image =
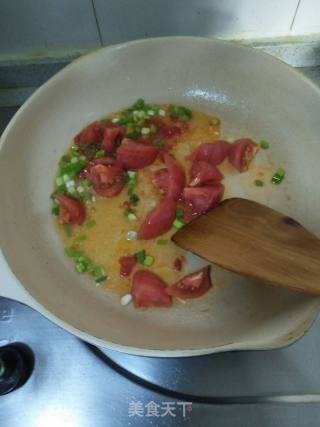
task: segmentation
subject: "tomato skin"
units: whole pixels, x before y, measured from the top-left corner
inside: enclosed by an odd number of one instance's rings
[[[188,299],[197,298],[205,294],[212,286],[210,274],[210,266],[206,266],[206,267],[196,272],[190,274],[184,277],[173,285],[165,289],[166,293],[171,296],[180,298],[184,299]]]
[[[121,163],[115,159],[110,157],[101,157],[103,158],[98,158],[91,161],[87,168],[86,176],[92,184],[93,187],[97,194],[103,197],[112,197],[120,193],[124,186],[125,185],[124,174]]]
[[[223,162],[227,156],[231,145],[227,141],[223,140],[218,140],[211,143],[204,143],[199,146],[191,155],[192,161],[206,161],[212,165],[216,166]]]
[[[155,188],[158,189],[161,194],[164,194],[168,192],[169,182],[169,174],[167,168],[163,168],[156,170],[153,174],[152,182]]]
[[[63,224],[72,225],[76,225],[74,224],[81,225],[85,221],[86,217],[86,213],[85,206],[79,201],[69,196],[63,195],[58,195],[54,198],[60,202],[59,210],[59,214],[58,219],[59,223]]]
[[[168,185],[167,196],[175,200],[179,199],[181,195],[186,182],[185,172],[182,166],[174,159],[168,154],[164,153],[163,158],[168,171]]]
[[[131,274],[133,269],[137,262],[135,256],[131,255],[127,255],[119,258],[120,268],[120,275],[123,277],[127,277]]]
[[[138,232],[137,238],[140,240],[147,240],[152,239],[161,235],[168,231],[170,229],[175,218],[176,206],[175,201],[171,198],[165,197],[159,205],[148,213]]]
[[[108,153],[112,153],[115,150],[116,146],[116,140],[118,136],[124,136],[125,132],[124,128],[120,127],[106,127],[103,134],[103,141],[102,139],[101,149]]]
[[[206,161],[200,161],[194,161],[192,165],[191,172],[191,176],[192,180],[189,185],[192,186],[202,185],[203,184],[214,181],[221,181],[223,178],[223,176],[216,166],[212,165]]]
[[[139,142],[135,142],[127,138],[124,138],[120,147],[117,148],[117,159],[119,159],[126,169],[134,170],[141,169],[153,163],[157,156],[159,151],[160,150],[156,147]]]
[[[212,208],[222,199],[224,187],[219,183],[214,186],[200,187],[186,187],[183,192],[183,196],[186,203],[192,207],[192,215],[196,216],[206,212],[207,211]]]
[[[174,264],[174,270],[178,272],[180,272],[182,269],[182,259],[178,257],[176,259],[175,257]]]
[[[75,144],[98,144],[102,142],[104,130],[105,130],[105,126],[101,123],[96,121],[90,124],[79,133],[75,136],[74,140]]]
[[[172,300],[171,296],[166,293],[166,283],[159,277],[153,273],[145,270],[139,270],[134,274],[132,282],[131,292],[133,299],[133,303],[136,308],[163,307],[170,307],[172,304]]]
[[[239,172],[243,172],[247,170],[250,164],[254,157],[257,150],[257,144],[252,140],[248,138],[243,138],[245,139],[240,139],[235,141],[231,146],[228,156],[229,161]]]

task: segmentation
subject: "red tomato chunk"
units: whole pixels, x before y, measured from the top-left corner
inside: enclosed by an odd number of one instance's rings
[[[81,225],[85,221],[86,215],[85,206],[79,201],[68,196],[64,195],[58,195],[54,197],[58,200],[60,204],[59,209],[59,214],[58,219],[61,224],[73,225],[76,224]]]
[[[197,298],[203,295],[212,287],[210,273],[210,265],[198,271],[193,273],[186,276],[173,285],[169,287],[165,290],[168,295],[185,299]]]
[[[124,176],[124,172],[122,168],[120,163],[115,159],[107,157],[101,157],[103,158],[94,159],[89,165],[87,169],[87,177],[91,182],[93,187],[97,194],[104,197],[112,197],[120,193],[125,184]]]
[[[120,257],[119,261],[120,265],[120,275],[124,277],[129,277],[132,272],[133,269],[137,262],[136,258],[132,255],[126,255],[128,256],[124,256]]]
[[[137,237],[141,240],[145,240],[152,239],[161,235],[168,231],[170,229],[175,218],[176,206],[175,201],[170,198],[165,198],[157,207],[148,213],[144,221],[141,226]]]
[[[204,184],[209,182],[216,181],[221,181],[223,178],[223,176],[216,166],[212,165],[206,161],[200,161],[194,161],[192,165],[191,172],[191,176],[192,180],[189,185],[192,186],[196,186]]]
[[[153,163],[157,156],[159,151],[157,147],[152,146],[130,140],[131,139],[124,138],[120,147],[119,146],[116,152],[117,154],[117,159],[119,159],[126,169],[134,170],[141,169]]]
[[[206,161],[212,165],[217,165],[223,162],[226,157],[227,157],[229,150],[231,146],[227,141],[219,140],[214,142],[201,144],[194,152],[191,156],[194,161]]]
[[[183,192],[184,201],[191,206],[193,215],[198,215],[204,213],[218,204],[222,198],[224,189],[221,184],[217,184],[212,187],[186,187]]]
[[[240,139],[234,142],[231,146],[228,156],[229,161],[235,168],[241,172],[246,171],[248,168],[256,153],[257,149],[257,144],[252,140],[248,138]]]
[[[166,293],[166,283],[158,276],[153,273],[144,270],[140,270],[135,273],[133,277],[132,283],[131,292],[133,299],[133,303],[136,308],[163,307],[170,307],[172,304],[172,300],[171,296]]]

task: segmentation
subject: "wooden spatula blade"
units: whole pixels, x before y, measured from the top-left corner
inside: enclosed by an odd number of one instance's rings
[[[283,287],[315,294],[320,294],[320,242],[318,238],[293,219],[261,204],[241,198],[235,198],[224,201],[217,207],[192,221],[173,235],[172,240],[181,247],[196,254],[205,259],[226,269],[254,278],[259,281]]]

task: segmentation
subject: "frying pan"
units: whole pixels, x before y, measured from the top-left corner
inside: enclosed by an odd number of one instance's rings
[[[81,58],[65,68],[40,88],[20,109],[10,122],[1,138],[0,165],[0,227],[1,257],[0,294],[25,303],[70,332],[91,343],[134,354],[156,356],[190,356],[232,350],[277,348],[288,344],[301,337],[315,319],[320,305],[319,298],[261,285],[213,266],[214,289],[204,297],[166,309],[135,310],[132,305],[123,308],[115,295],[96,286],[85,277],[75,273],[71,264],[64,256],[62,245],[54,229],[49,200],[58,161],[76,133],[88,123],[127,106],[140,97],[151,103],[176,103],[219,116],[222,121],[222,134],[233,138],[249,136],[257,140],[264,139],[272,143],[269,152],[260,154],[257,163],[264,156],[261,166],[269,165],[266,176],[280,165],[287,171],[286,181],[278,186],[266,185],[263,189],[252,186],[255,170],[230,178],[226,196],[246,197],[266,204],[296,219],[312,231],[320,234],[319,206],[320,154],[320,92],[311,82],[285,64],[265,54],[229,42],[189,37],[176,37],[141,40],[104,48]],[[191,255],[187,258],[187,269],[191,271],[203,265],[203,261]]]

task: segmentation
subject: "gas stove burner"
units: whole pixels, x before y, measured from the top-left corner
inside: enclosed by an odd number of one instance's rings
[[[19,343],[0,347],[0,396],[9,393],[22,386],[28,379],[33,371],[34,363],[34,357],[32,352],[26,345]]]

